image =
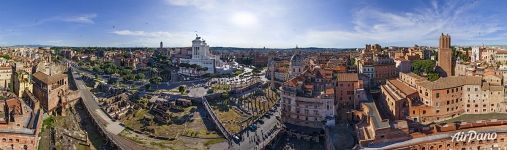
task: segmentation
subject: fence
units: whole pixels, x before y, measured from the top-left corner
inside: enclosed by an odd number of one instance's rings
[[[202,103],[205,109],[208,113],[211,119],[215,124],[216,126],[228,141],[231,142],[232,133],[231,135],[230,132],[228,132],[216,116],[208,102],[206,98],[204,96],[202,99]]]

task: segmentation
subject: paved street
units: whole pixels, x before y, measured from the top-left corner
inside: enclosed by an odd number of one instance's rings
[[[254,123],[257,127],[258,128],[254,131],[250,131],[252,130],[248,129],[244,132],[242,132],[238,135],[240,136],[242,140],[238,143],[233,143],[231,150],[232,149],[239,149],[243,150],[250,149],[248,150],[260,149],[264,148],[278,133],[280,128],[280,124],[278,118],[277,120],[275,116],[279,116],[280,114],[280,107],[278,107],[274,110],[276,110],[271,117],[268,118],[264,117],[262,119],[264,123],[263,124],[259,123]],[[279,129],[274,128],[278,125]]]
[[[189,89],[188,97],[189,96],[190,97],[202,97],[206,95],[208,90],[209,89],[206,89],[202,87],[196,87],[198,88],[193,88]]]
[[[94,98],[93,94],[89,91],[82,80],[76,79],[77,75],[76,75],[75,71],[72,71],[76,85],[80,91],[82,100],[85,106],[92,117],[98,124],[101,129],[107,133],[105,133],[110,140],[114,141],[114,143],[118,145],[119,148],[127,150],[140,150],[145,148],[137,144],[122,138],[118,134],[125,128],[119,125],[119,123],[114,121],[105,114],[100,108],[98,102]]]

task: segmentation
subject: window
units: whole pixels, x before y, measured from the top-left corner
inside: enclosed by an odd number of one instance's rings
[[[439,98],[439,93],[436,93],[436,98]]]

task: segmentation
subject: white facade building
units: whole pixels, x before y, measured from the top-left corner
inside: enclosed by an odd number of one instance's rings
[[[370,79],[374,79],[375,77],[375,69],[373,65],[365,64],[360,64],[359,67],[359,73],[363,74],[370,78]]]
[[[219,57],[214,55],[210,53],[209,46],[206,42],[205,40],[201,39],[201,37],[197,36],[192,42],[192,55],[191,59],[181,59],[180,62],[181,63],[195,64],[200,66],[203,68],[207,68],[206,73],[216,73],[217,71],[224,70],[224,62],[221,61]],[[186,74],[183,72],[179,72],[184,74]]]
[[[304,57],[300,55],[300,52],[298,52],[292,56],[290,62],[289,74],[289,78],[293,78],[298,76],[303,72],[304,72],[305,65],[304,62]]]
[[[471,62],[476,62],[480,60],[481,56],[480,48],[476,46],[474,47],[472,47]]]

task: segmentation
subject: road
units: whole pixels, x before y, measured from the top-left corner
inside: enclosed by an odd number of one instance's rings
[[[241,136],[242,141],[238,143],[233,143],[231,149],[242,149],[240,150],[247,149],[255,150],[257,149],[259,150],[264,148],[271,140],[273,140],[280,131],[281,127],[281,125],[279,121],[275,116],[277,116],[281,115],[280,108],[275,106],[276,108],[273,114],[270,118],[263,117],[262,119],[264,123],[263,124],[257,123],[259,122],[254,123],[257,127],[257,129],[253,131],[248,129],[240,133],[239,136]],[[279,126],[276,129],[275,126]]]
[[[89,113],[102,131],[107,137],[110,140],[121,149],[128,150],[141,150],[146,148],[139,145],[123,138],[117,135],[125,128],[119,124],[119,122],[113,120],[107,116],[105,112],[100,108],[98,103],[95,99],[93,94],[89,90],[86,86],[83,81],[75,77],[77,77],[76,73],[73,68],[72,72],[77,87],[81,94],[81,97],[84,104]]]

